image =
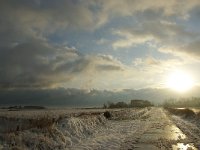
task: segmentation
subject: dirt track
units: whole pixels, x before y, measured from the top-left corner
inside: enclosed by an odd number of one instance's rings
[[[94,136],[88,139],[84,140],[80,143],[78,145],[74,145],[71,149],[82,149],[83,147],[99,149],[111,149],[132,150],[130,149],[145,150],[149,149],[153,150],[164,149],[162,150],[169,149],[196,149],[191,142],[183,132],[171,121],[169,117],[166,113],[164,109],[160,108],[152,108],[141,115],[137,118],[133,119],[111,120],[106,124],[106,129],[99,128]]]

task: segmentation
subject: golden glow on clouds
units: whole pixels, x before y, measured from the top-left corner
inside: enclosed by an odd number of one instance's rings
[[[185,92],[192,88],[194,86],[194,82],[192,77],[188,73],[183,71],[178,70],[173,72],[167,77],[166,83],[167,87],[176,91],[181,92]]]

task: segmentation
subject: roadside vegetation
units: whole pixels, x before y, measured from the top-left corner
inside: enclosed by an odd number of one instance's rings
[[[115,102],[117,103],[112,102],[108,102],[108,103],[103,105],[103,108],[128,108],[139,107],[137,108],[150,107],[154,105],[150,102],[146,100],[131,100],[130,103],[120,102]]]
[[[175,108],[180,107],[178,108],[182,107],[185,108],[185,107],[189,108],[187,107],[200,107],[200,98],[198,97],[193,97],[191,98],[182,98],[176,99],[174,98],[168,99],[163,103],[163,107],[167,107],[168,109],[168,107]]]

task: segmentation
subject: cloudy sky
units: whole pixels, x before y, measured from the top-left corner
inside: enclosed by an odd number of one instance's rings
[[[32,90],[51,90],[61,88],[67,89],[70,88],[88,90],[94,89],[99,90],[108,90],[113,91],[127,89],[166,88],[166,79],[168,75],[176,70],[182,70],[190,74],[193,78],[195,85],[200,85],[200,32],[199,28],[200,24],[200,0],[194,0],[122,0],[26,0],[0,0],[0,89],[4,91],[29,89]]]

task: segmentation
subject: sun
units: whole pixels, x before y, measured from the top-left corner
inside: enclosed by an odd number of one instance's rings
[[[192,88],[194,85],[194,83],[192,77],[187,73],[183,71],[175,71],[171,73],[167,78],[166,84],[168,88],[172,89],[179,92],[185,92]]]

